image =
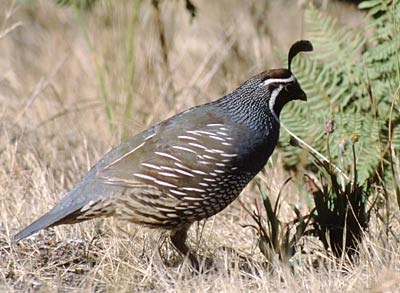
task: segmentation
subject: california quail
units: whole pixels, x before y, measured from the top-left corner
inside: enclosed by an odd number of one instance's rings
[[[249,182],[263,167],[275,148],[279,134],[279,115],[283,106],[291,100],[306,100],[306,95],[290,70],[291,59],[302,51],[313,51],[310,41],[301,40],[292,45],[288,57],[289,69],[275,69],[263,72],[249,79],[237,89],[216,101],[192,108],[176,115],[130,138],[106,154],[53,209],[14,236],[17,241],[45,228],[62,224],[75,223],[102,216],[114,216],[150,227],[171,230],[171,239],[174,246],[184,255],[189,254],[190,259],[195,263],[195,258],[190,254],[185,242],[188,229],[193,222],[215,215],[229,205]]]

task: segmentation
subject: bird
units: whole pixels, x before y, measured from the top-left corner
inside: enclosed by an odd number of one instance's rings
[[[197,260],[186,243],[189,226],[195,222],[212,216],[220,212],[236,199],[244,188],[266,164],[278,141],[280,126],[279,116],[282,109],[288,102],[295,100],[307,101],[307,97],[291,70],[292,59],[300,52],[313,51],[313,46],[309,40],[299,40],[292,45],[288,54],[288,68],[271,69],[251,77],[236,89],[217,100],[185,110],[129,138],[103,156],[73,188],[48,212],[14,236],[14,241],[19,241],[42,229],[64,224],[72,224],[95,218],[114,216],[120,219],[152,228],[167,230],[173,247],[184,256],[187,256],[194,267],[198,266]]]

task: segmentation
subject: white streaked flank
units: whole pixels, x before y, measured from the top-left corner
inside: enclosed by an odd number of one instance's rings
[[[159,167],[163,170],[170,171],[174,172],[174,168],[173,168],[166,166],[161,166]]]
[[[202,134],[210,136],[215,135],[213,134],[215,133],[201,130],[196,130],[194,131],[196,134],[200,134],[200,135]]]
[[[169,187],[175,188],[178,187],[170,183],[162,181],[148,175],[143,174],[139,173],[134,173],[133,176],[138,177],[144,179],[150,180],[159,185]]]
[[[180,210],[184,211],[188,209],[189,208],[185,205],[186,206],[176,206],[175,208],[176,210]]]
[[[224,124],[216,123],[210,123],[212,124],[208,124],[205,126],[213,127],[217,127],[224,126]]]
[[[90,209],[95,203],[95,201],[91,200],[79,210],[82,212],[84,212]]]
[[[208,155],[203,155],[203,158],[211,160],[218,160],[216,158]]]
[[[107,169],[107,168],[116,163],[120,161],[134,152],[142,147],[145,143],[144,141],[143,143],[142,143],[133,149],[122,156],[105,167],[103,170]]]
[[[153,181],[157,180],[155,178],[148,175],[143,174],[139,173],[134,173],[133,176],[138,177],[140,178],[149,180]]]
[[[157,173],[163,176],[177,178],[179,178],[179,176],[175,174],[168,172],[159,172]]]
[[[181,187],[181,189],[187,191],[191,191],[203,193],[206,192],[204,189],[200,189],[191,187]]]
[[[186,171],[180,169],[176,169],[175,167],[174,171],[183,175],[189,176],[191,177],[195,177],[194,175]]]
[[[167,153],[155,151],[157,152],[154,153],[160,156],[172,159],[176,161],[181,162],[181,160],[176,157],[172,155]]]
[[[159,180],[154,180],[154,183],[164,186],[169,187],[177,188],[177,186],[173,184],[163,181]]]
[[[180,217],[175,213],[167,213],[166,215],[167,217],[171,217],[175,218],[176,217]]]
[[[178,163],[174,162],[174,165],[180,168],[186,169],[189,170],[191,169],[186,166],[180,163]]]
[[[188,148],[181,146],[172,146],[172,148],[184,151],[187,151],[188,152],[197,154],[197,152],[189,148]]]
[[[142,166],[147,167],[153,169],[160,170],[163,169],[159,166],[153,165],[155,164],[145,163],[141,163]]]
[[[193,137],[189,136],[182,135],[177,137],[180,139],[190,140],[197,141],[197,139]]]
[[[193,173],[201,175],[206,175],[208,174],[200,170],[192,169],[194,170],[191,170]]]
[[[170,189],[169,192],[177,195],[182,195],[183,196],[187,195],[187,193],[172,189]]]
[[[186,196],[182,198],[185,200],[194,201],[199,201],[199,198],[197,197],[190,197]]]
[[[219,154],[223,154],[224,152],[224,151],[216,149],[209,149],[205,150],[206,152],[214,154],[218,153]]]
[[[175,208],[174,210],[174,207],[168,208],[169,207],[164,207],[160,205],[158,207],[157,205],[157,210],[160,210],[166,212],[174,212]]]
[[[212,135],[208,137],[211,137],[209,138],[220,141],[225,141],[225,139],[224,138]]]
[[[187,143],[190,145],[194,147],[195,147],[206,150],[207,148],[204,146],[197,143]]]
[[[146,141],[150,139],[156,135],[158,133],[155,132],[153,133],[148,136],[144,138],[144,141]]]
[[[221,154],[221,156],[226,157],[236,157],[239,155],[237,154],[230,154],[225,153]]]
[[[201,136],[200,132],[199,134],[198,131],[189,130],[185,132],[191,134],[198,136]]]

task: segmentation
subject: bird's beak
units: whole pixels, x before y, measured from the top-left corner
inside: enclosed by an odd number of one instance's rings
[[[297,99],[304,101],[307,101],[307,96],[304,91],[300,88],[299,91]]]
[[[292,84],[286,89],[288,92],[292,100],[300,100],[307,101],[307,96],[298,83],[293,83],[295,84]]]
[[[293,100],[298,100],[307,101],[307,96],[306,94],[300,86],[300,85],[296,83],[297,84],[292,85],[292,88],[290,88],[290,95],[291,95]]]

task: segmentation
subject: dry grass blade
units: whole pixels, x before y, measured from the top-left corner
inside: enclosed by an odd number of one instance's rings
[[[170,268],[159,261],[157,248],[159,232],[110,219],[48,229],[16,244],[11,239],[18,230],[50,209],[98,159],[121,139],[110,139],[110,130],[123,125],[126,135],[137,133],[151,124],[188,107],[207,102],[224,94],[239,85],[246,77],[270,68],[281,67],[281,62],[273,53],[274,48],[288,48],[300,33],[301,14],[298,7],[281,0],[267,2],[232,0],[210,1],[160,1],[160,16],[162,21],[176,96],[169,110],[163,100],[169,92],[166,81],[172,78],[166,69],[153,7],[151,1],[99,1],[88,10],[80,10],[72,5],[58,5],[53,1],[29,1],[1,0],[0,5],[0,269],[0,292],[7,292],[244,292],[352,292],[397,290],[400,254],[398,240],[400,225],[397,206],[390,205],[390,233],[383,232],[387,218],[376,212],[386,205],[382,199],[377,199],[371,214],[369,230],[365,235],[354,263],[338,264],[317,239],[303,232],[311,219],[305,216],[312,210],[306,200],[307,194],[289,183],[281,192],[282,184],[289,176],[297,177],[297,172],[282,168],[281,154],[276,153],[268,167],[259,176],[263,192],[268,191],[268,197],[253,203],[261,194],[254,184],[248,186],[241,197],[242,205],[237,201],[217,216],[189,230],[190,246],[198,249],[199,254],[212,259],[212,266],[202,274],[194,274],[184,267],[175,266],[177,258],[166,245],[160,255],[174,264]],[[343,2],[325,1],[328,10],[354,26],[362,23],[365,15]],[[185,6],[191,3],[196,7],[196,17],[192,19]],[[140,11],[134,24],[132,7],[140,2]],[[394,167],[399,165],[397,149],[393,149]],[[272,270],[263,253],[270,254]],[[386,199],[392,197],[391,191],[387,189]],[[293,254],[292,248],[297,245],[299,249]],[[282,10],[289,16],[282,19]]]
[[[29,109],[37,98],[38,98],[43,91],[49,86],[56,75],[60,70],[62,66],[67,60],[70,55],[71,54],[65,54],[64,56],[55,67],[53,71],[45,78],[41,78],[37,84],[32,94],[31,95],[23,108],[18,114],[15,119],[15,123],[17,123]]]

